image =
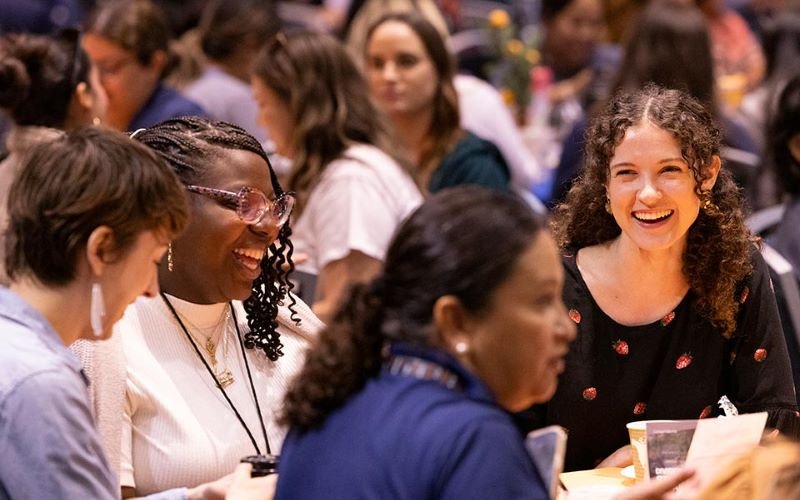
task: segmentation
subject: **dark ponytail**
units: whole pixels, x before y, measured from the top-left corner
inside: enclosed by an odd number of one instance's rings
[[[368,285],[358,284],[353,286],[346,300],[336,314],[331,324],[322,334],[309,355],[300,377],[295,380],[287,393],[281,418],[282,423],[302,429],[309,429],[321,425],[327,415],[340,406],[352,395],[360,391],[369,379],[377,374],[382,362],[381,352],[384,342],[381,332],[381,304]],[[324,380],[325,384],[305,383],[310,380]]]
[[[445,190],[433,196],[400,226],[386,256],[383,272],[369,285],[356,285],[307,356],[305,365],[286,392],[281,422],[303,432],[321,425],[329,415],[362,389],[369,380],[378,374],[383,362],[382,351],[385,345],[395,341],[436,348],[439,343],[433,320],[433,308],[438,298],[448,295],[456,296],[465,308],[476,313],[484,311],[494,290],[508,277],[518,258],[530,245],[545,223],[519,198],[475,186],[463,186]]]

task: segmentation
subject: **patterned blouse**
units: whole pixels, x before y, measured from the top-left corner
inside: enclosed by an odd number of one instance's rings
[[[737,294],[741,307],[736,331],[730,340],[725,338],[693,307],[697,295],[690,291],[673,311],[654,323],[640,326],[625,326],[617,323],[602,311],[593,298],[577,267],[574,255],[564,255],[565,277],[564,301],[578,329],[578,335],[570,350],[557,392],[548,404],[535,406],[519,416],[523,427],[532,428],[553,424],[563,425],[569,432],[565,470],[589,469],[629,441],[625,424],[632,421],[651,419],[692,419],[712,417],[721,414],[716,402],[725,394],[742,413],[769,411],[768,426],[798,437],[800,426],[790,364],[766,264],[760,254],[753,251],[754,272],[740,285]]]

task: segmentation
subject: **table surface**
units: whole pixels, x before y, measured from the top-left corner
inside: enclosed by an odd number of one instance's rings
[[[566,490],[561,492],[558,498],[563,500],[596,499],[610,498],[620,491],[633,485],[635,481],[622,475],[622,468],[614,467],[587,470],[563,473],[559,476]]]

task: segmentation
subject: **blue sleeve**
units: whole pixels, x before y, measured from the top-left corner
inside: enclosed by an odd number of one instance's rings
[[[522,436],[510,422],[493,419],[473,422],[468,429],[459,431],[459,436],[456,443],[451,445],[447,464],[442,474],[443,483],[436,497],[442,500],[484,500],[488,498],[495,500],[548,500],[549,496],[538,473],[524,448]]]
[[[86,387],[76,373],[65,373],[53,370],[33,374],[14,387],[0,404],[0,488],[11,498],[50,499],[119,499],[120,490],[104,456],[89,407]]]

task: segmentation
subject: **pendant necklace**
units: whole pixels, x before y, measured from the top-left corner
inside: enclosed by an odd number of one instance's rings
[[[200,359],[242,426],[250,439],[258,455],[262,454],[260,449],[251,431],[236,407],[224,389],[228,384],[224,386],[202,354],[196,342],[191,335],[175,309],[163,291],[160,294],[171,313],[181,328]],[[252,377],[235,311],[231,302],[227,303],[234,323],[251,389],[255,404],[257,414],[266,446],[266,454],[271,454],[271,450]]]
[[[203,343],[189,331],[194,342],[202,345],[208,356],[208,359],[220,385],[224,388],[226,388],[235,382],[233,375],[228,366],[228,344],[227,325],[229,324],[230,314],[230,310],[224,310],[220,319],[214,327],[214,331],[209,337],[201,336],[204,341]],[[220,343],[222,346],[222,352],[223,366],[222,370],[218,370],[218,362],[216,356],[217,348]],[[223,332],[218,343],[214,343],[213,338],[215,334],[220,328],[220,326],[224,326]],[[196,330],[200,331],[203,329],[192,323],[188,318],[182,317],[181,322],[192,326]]]

